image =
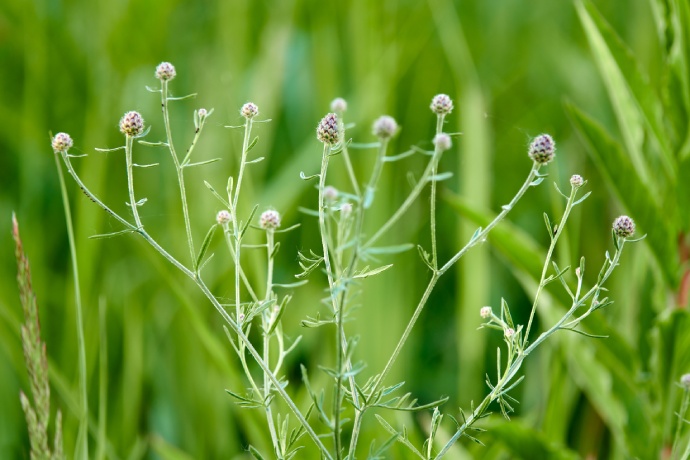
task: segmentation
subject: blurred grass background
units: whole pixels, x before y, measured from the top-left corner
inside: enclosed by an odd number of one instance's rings
[[[74,451],[78,383],[74,302],[65,225],[48,132],[66,131],[76,140],[72,152],[90,155],[74,161],[86,183],[106,202],[125,215],[126,187],[123,155],[96,153],[94,147],[115,147],[123,143],[116,124],[126,110],[139,110],[152,128],[148,141],[163,139],[158,95],[146,92],[145,85],[155,86],[154,67],[164,59],[175,64],[178,76],[170,85],[176,96],[196,92],[198,97],[171,105],[178,149],[192,141],[194,108],[215,108],[196,152],[198,160],[221,157],[224,161],[188,173],[187,184],[196,241],[201,241],[219,206],[202,183],[204,179],[220,190],[236,169],[242,134],[222,127],[241,123],[238,108],[251,99],[272,122],[255,126],[260,139],[254,153],[268,159],[251,168],[243,205],[273,206],[284,215],[284,226],[301,221],[303,227],[283,239],[277,278],[287,283],[297,271],[296,250],[317,249],[315,221],[299,213],[297,206],[315,207],[316,189],[298,178],[299,171],[316,173],[321,156],[313,129],[336,95],[348,100],[347,121],[358,124],[349,132],[356,142],[371,142],[370,124],[380,114],[394,115],[403,129],[391,145],[399,153],[412,145],[429,146],[435,121],[428,108],[432,96],[443,91],[456,101],[446,130],[462,133],[440,167],[454,172],[440,207],[441,260],[453,255],[476,229],[477,223],[458,214],[457,193],[481,209],[497,209],[510,200],[529,170],[526,148],[531,137],[548,131],[558,142],[557,160],[548,167],[550,178],[527,195],[501,228],[506,241],[532,237],[521,258],[515,246],[483,245],[466,257],[439,285],[393,373],[422,403],[449,394],[445,412],[481,399],[485,393],[484,374],[493,373],[498,335],[478,330],[480,307],[507,299],[518,322],[526,322],[532,290],[528,267],[519,264],[548,243],[541,213],[559,217],[562,203],[549,182],[556,181],[565,189],[571,173],[584,175],[593,194],[574,214],[557,259],[562,266],[587,256],[588,267],[598,267],[610,245],[610,222],[626,210],[590,160],[563,107],[566,100],[581,108],[617,136],[618,124],[572,1],[430,0],[319,2],[309,0],[263,1],[111,1],[5,0],[0,6],[0,283],[0,458],[28,458],[28,441],[18,393],[28,386],[18,329],[21,321],[10,232],[10,213],[16,210],[32,267],[50,363],[55,405],[64,409],[66,452]],[[224,390],[244,388],[237,360],[224,338],[219,317],[191,284],[135,237],[88,241],[87,236],[120,229],[68,180],[73,204],[85,315],[92,455],[113,458],[249,458],[244,450],[249,442],[267,452],[268,437],[259,414],[236,407]],[[625,458],[608,400],[588,390],[586,374],[579,374],[567,350],[576,342],[564,338],[529,359],[516,420],[506,423],[495,416],[483,440],[490,448],[459,445],[449,458],[510,458],[522,455],[516,439],[529,439],[549,447],[548,457]],[[429,278],[415,252],[392,257],[395,268],[366,283],[361,308],[347,330],[361,336],[356,358],[367,362],[366,376],[379,371],[389,355]],[[589,320],[613,326],[625,351],[649,358],[648,330],[657,314],[667,307],[668,290],[645,244],[631,247],[609,287],[617,304]],[[139,163],[162,162],[160,167],[137,172],[138,196],[150,199],[141,214],[149,231],[183,261],[187,254],[174,172],[166,151],[138,146]],[[332,362],[329,329],[300,329],[299,320],[317,311],[323,280],[313,274],[311,284],[297,291],[284,321],[289,336],[305,335],[288,366],[292,390],[304,408],[308,401],[299,384],[299,362],[304,362],[321,386],[328,381],[315,366]],[[659,80],[661,53],[648,0],[598,0],[594,3],[655,82]],[[409,191],[406,172],[421,172],[424,159],[415,156],[386,168],[368,230],[380,225]],[[428,244],[428,199],[422,198],[385,242]],[[219,240],[205,277],[218,295],[232,295],[231,264]],[[412,429],[411,437],[420,445],[429,414],[388,418]],[[353,150],[353,160],[363,183],[374,152]],[[347,186],[341,160],[335,160],[330,176],[335,186]],[[364,423],[364,446],[381,431],[371,415]],[[106,421],[107,449],[98,451],[96,437],[100,419]],[[630,364],[634,388],[646,386],[645,371]],[[261,259],[246,259],[252,279],[261,281]],[[637,220],[642,232],[650,232],[656,223]],[[598,342],[587,345],[590,353],[605,353]],[[606,380],[609,371],[605,366],[596,377]],[[406,455],[394,447],[391,459]],[[99,362],[107,372],[99,377]],[[99,410],[99,390],[105,397]]]

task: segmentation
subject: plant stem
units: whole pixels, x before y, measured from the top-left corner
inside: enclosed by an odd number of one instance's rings
[[[81,458],[88,458],[89,453],[88,446],[88,405],[87,384],[86,380],[87,376],[85,350],[85,340],[83,326],[83,318],[78,264],[70,204],[62,169],[56,153],[55,158],[58,173],[67,229],[74,283],[76,314],[76,327],[77,331],[80,393],[80,405],[78,443],[78,448],[81,453]],[[66,151],[63,155],[67,155]]]
[[[338,113],[338,121],[339,137],[343,142],[341,151],[346,165],[346,167],[354,193],[359,199],[360,204],[362,196],[350,158],[347,146],[347,142],[345,140],[345,130],[343,117],[343,113]]]
[[[324,263],[329,285],[329,293],[336,318],[336,372],[337,376],[334,391],[334,433],[335,459],[341,459],[340,419],[342,392],[342,381],[343,359],[342,343],[343,333],[342,318],[343,314],[342,309],[338,305],[337,297],[335,294],[335,285],[329,253],[328,243],[326,237],[326,228],[325,217],[324,190],[330,152],[331,148],[328,144],[324,144],[321,169],[319,179],[319,227],[321,235],[323,254],[324,252]]]
[[[273,267],[274,234],[273,229],[266,229],[267,247],[267,279],[265,301],[270,301],[273,295],[272,290]],[[270,315],[265,312],[262,314],[263,330],[263,343],[264,361],[270,368],[270,337],[267,332],[270,326]],[[266,404],[266,415],[270,433],[276,455],[281,458],[280,444],[277,436],[271,408],[270,404]],[[264,371],[264,401],[268,401],[271,390],[271,385],[268,374]]]
[[[432,265],[435,271],[438,267],[436,231],[436,199],[437,181],[432,179],[430,189],[430,227],[432,251]],[[441,152],[439,147],[435,146],[434,158],[436,158],[436,161],[432,161],[431,177],[435,177],[437,173],[439,159],[440,159]],[[436,135],[442,134],[443,127],[444,115],[438,115],[437,118]]]
[[[128,189],[131,209],[137,226],[139,228],[143,228],[138,211],[138,206],[135,198],[133,180],[133,162],[132,158],[133,138],[126,134],[126,144],[125,148],[126,152],[126,161],[128,184]]]
[[[192,264],[196,264],[196,259],[190,221],[186,194],[186,190],[184,182],[183,169],[180,164],[177,154],[175,150],[171,132],[168,105],[168,81],[162,80],[161,84],[162,108],[164,123],[166,134],[167,142],[176,170],[180,192],[182,206],[186,232],[188,245],[191,257]]]

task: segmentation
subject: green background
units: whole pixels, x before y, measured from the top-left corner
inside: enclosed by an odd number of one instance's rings
[[[16,286],[9,216],[15,210],[32,267],[50,365],[55,407],[63,409],[67,453],[74,451],[78,381],[74,297],[63,208],[49,134],[65,130],[76,140],[71,153],[89,154],[73,161],[83,179],[99,197],[126,216],[126,179],[123,152],[99,153],[93,149],[123,145],[116,123],[126,110],[139,110],[152,129],[146,140],[163,139],[159,96],[144,89],[157,84],[153,68],[163,60],[175,64],[178,77],[170,84],[174,95],[197,94],[195,99],[172,103],[172,125],[178,149],[192,141],[194,108],[214,109],[195,154],[197,161],[219,157],[223,161],[192,171],[187,178],[195,240],[200,243],[219,207],[202,180],[222,190],[229,175],[236,173],[242,133],[222,126],[242,124],[238,107],[252,100],[271,123],[255,125],[260,141],[252,153],[267,159],[251,167],[243,202],[245,215],[254,203],[281,211],[284,226],[299,222],[303,227],[283,238],[276,278],[287,283],[297,271],[297,250],[318,250],[316,220],[297,211],[299,206],[315,208],[317,195],[313,183],[299,180],[299,172],[317,173],[321,150],[313,129],[336,95],[349,101],[345,121],[357,124],[348,134],[357,142],[372,142],[371,122],[382,113],[394,116],[403,129],[390,146],[397,153],[416,145],[429,148],[436,120],[427,107],[435,93],[448,93],[456,102],[446,130],[460,133],[440,166],[455,176],[443,184],[439,209],[440,258],[447,261],[479,225],[460,212],[456,194],[480,210],[498,208],[509,201],[531,168],[526,150],[532,136],[549,132],[558,144],[556,161],[546,168],[550,176],[540,187],[531,189],[500,229],[504,237],[476,248],[442,279],[393,372],[423,404],[444,395],[451,397],[443,410],[454,414],[485,395],[484,374],[494,375],[497,332],[477,329],[480,307],[507,300],[518,323],[526,323],[540,253],[548,243],[542,213],[558,218],[564,204],[551,182],[566,190],[569,175],[581,173],[593,195],[575,211],[556,258],[563,266],[587,257],[591,283],[610,243],[610,222],[629,209],[615,197],[612,180],[593,165],[564,108],[569,102],[593,116],[617,139],[620,127],[573,2],[557,0],[270,1],[5,1],[0,6],[0,385],[0,458],[28,458],[28,438],[18,396],[28,386],[19,333],[21,311]],[[106,390],[107,458],[246,458],[248,442],[267,452],[270,441],[258,411],[239,409],[223,389],[243,390],[241,367],[223,335],[221,319],[195,287],[135,236],[89,241],[89,235],[119,230],[117,223],[92,204],[68,177],[80,265],[92,429],[98,429],[100,387]],[[463,441],[448,458],[531,458],[527,446],[546,449],[542,458],[594,455],[600,458],[623,458],[636,448],[628,442],[633,433],[644,441],[648,429],[636,416],[617,418],[634,408],[597,393],[599,387],[616,393],[615,366],[630,372],[626,396],[649,390],[647,361],[655,352],[648,333],[658,315],[673,303],[674,281],[666,281],[644,242],[629,248],[609,287],[616,304],[588,320],[614,331],[617,337],[606,346],[595,340],[555,339],[528,360],[525,380],[515,393],[522,401],[511,423],[492,415],[482,448]],[[364,377],[376,373],[385,363],[429,278],[415,251],[391,257],[394,268],[363,284],[362,305],[346,330],[361,337],[355,359],[367,362]],[[160,167],[137,171],[138,196],[149,198],[141,213],[149,232],[183,261],[188,257],[174,171],[166,150],[136,146],[135,162],[161,162]],[[308,404],[299,380],[299,363],[306,363],[319,387],[329,382],[316,365],[332,365],[331,329],[301,329],[299,320],[318,311],[326,280],[316,271],[306,287],[298,289],[283,322],[289,337],[305,336],[287,366],[291,390],[303,408]],[[662,47],[658,42],[649,1],[596,0],[594,4],[633,53],[653,84],[663,85]],[[366,230],[371,235],[406,196],[408,170],[420,176],[425,159],[416,156],[386,166]],[[417,242],[428,247],[428,196],[424,194],[384,243]],[[232,296],[232,262],[219,239],[204,277],[217,295]],[[388,415],[391,424],[410,427],[412,440],[419,446],[430,414]],[[374,150],[351,152],[361,183],[374,160]],[[372,416],[365,419],[362,458],[370,439],[386,437]],[[347,187],[342,160],[333,161],[328,182]],[[251,278],[261,283],[261,256],[244,260]],[[107,343],[107,379],[99,379],[100,344]],[[640,234],[651,232],[657,223],[631,214]],[[672,403],[652,413],[669,422]],[[573,356],[569,348],[585,343],[586,353]],[[678,390],[669,385],[660,393],[675,399]],[[396,445],[390,458],[403,458],[407,453]],[[563,292],[555,282],[548,290],[557,298]],[[92,458],[96,456],[96,439],[91,437]],[[611,353],[612,342],[626,353]],[[630,354],[643,364],[625,361]]]

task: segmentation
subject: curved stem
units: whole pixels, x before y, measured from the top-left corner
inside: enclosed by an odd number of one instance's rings
[[[133,214],[137,228],[143,228],[138,211],[138,206],[135,197],[133,179],[133,162],[132,158],[133,138],[127,134],[126,139],[126,144],[125,148],[126,152],[126,161],[128,184],[129,199],[130,203],[129,204]]]
[[[436,180],[432,180],[430,188],[430,227],[432,251],[432,260],[431,262],[434,269],[438,269],[438,266],[436,232],[436,196],[437,184]],[[441,153],[439,147],[435,146],[435,150],[434,157],[438,159],[432,162],[431,178],[435,177],[437,173],[439,159]],[[438,115],[437,118],[436,135],[442,134],[444,115]]]
[[[78,441],[81,443],[79,447],[84,457],[88,457],[88,417],[87,376],[85,350],[85,340],[83,326],[83,318],[78,264],[70,204],[62,169],[56,153],[55,158],[58,173],[67,229],[74,283],[76,314],[76,322],[78,349],[80,407],[81,411],[79,415],[79,428]]]

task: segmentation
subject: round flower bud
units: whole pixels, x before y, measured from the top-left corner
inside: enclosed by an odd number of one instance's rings
[[[624,215],[615,219],[613,223],[613,229],[616,236],[623,238],[627,238],[633,235],[635,231],[635,222],[629,217]]]
[[[197,112],[200,119],[201,119],[205,118],[208,114],[208,111],[204,108],[199,108]]]
[[[507,339],[511,339],[514,336],[515,332],[513,328],[508,328],[504,329],[504,334]]]
[[[279,213],[274,210],[270,209],[263,212],[260,217],[260,227],[266,230],[279,228],[281,224],[281,217]]]
[[[323,191],[323,195],[325,200],[331,202],[335,201],[336,200],[338,195],[338,191],[335,187],[331,186],[326,186]]]
[[[534,161],[540,164],[546,164],[553,160],[555,156],[555,144],[551,136],[547,134],[541,134],[535,138],[530,145],[528,153],[529,157]]]
[[[480,309],[480,316],[485,319],[487,319],[491,317],[492,313],[492,308],[489,306],[485,306]]]
[[[332,101],[330,107],[333,112],[341,113],[346,111],[347,109],[347,103],[344,98],[338,97]]]
[[[577,188],[581,187],[582,186],[584,182],[583,178],[579,175],[573,175],[570,179],[571,186]]]
[[[374,122],[372,130],[374,135],[381,139],[386,139],[390,138],[395,135],[398,129],[398,125],[394,118],[385,115],[380,117]]]
[[[232,220],[232,217],[229,211],[225,210],[222,210],[217,213],[216,220],[219,225],[224,225],[228,223]]]
[[[437,150],[442,151],[446,151],[452,147],[452,143],[451,139],[449,135],[444,133],[438,133],[434,138],[433,143]]]
[[[176,72],[175,68],[171,63],[167,62],[163,62],[156,67],[155,74],[156,78],[162,81],[166,81],[171,80],[176,76]]]
[[[241,115],[245,118],[247,119],[251,119],[255,117],[259,114],[259,110],[257,106],[253,103],[251,102],[246,102],[242,107],[240,111]]]
[[[690,374],[685,374],[681,376],[680,381],[681,385],[685,388],[689,390],[690,390]]]
[[[453,103],[451,99],[448,95],[444,94],[439,94],[433,97],[430,107],[432,111],[438,115],[445,115],[451,113],[453,109]]]
[[[71,137],[66,133],[60,132],[55,135],[52,140],[52,146],[55,153],[66,152],[73,146],[73,141]]]
[[[344,203],[341,207],[340,209],[342,216],[346,218],[350,216],[352,212],[353,208],[351,203]]]
[[[126,112],[120,121],[120,131],[124,134],[128,136],[136,136],[142,133],[144,128],[144,121],[142,117],[138,112],[134,111]]]
[[[317,127],[316,131],[318,140],[328,145],[334,145],[338,143],[339,139],[339,135],[337,123],[338,119],[336,113],[328,113],[321,121]]]
[[[240,313],[238,318],[239,320],[239,322],[243,322],[245,319],[245,315],[244,313]]]

